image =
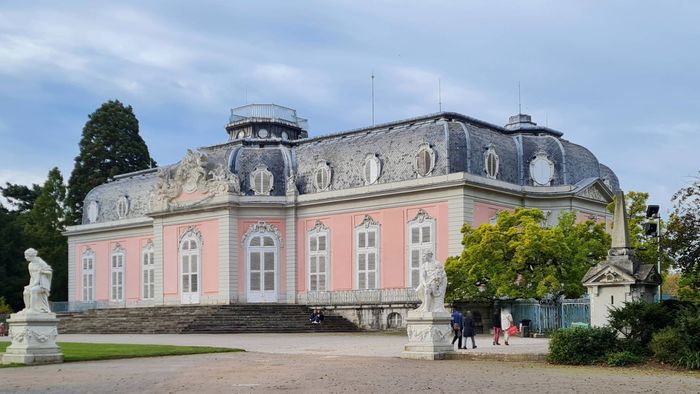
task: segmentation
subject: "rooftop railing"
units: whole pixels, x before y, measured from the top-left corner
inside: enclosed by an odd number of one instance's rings
[[[234,123],[251,119],[260,119],[278,121],[296,126],[302,129],[307,129],[309,120],[296,116],[296,110],[274,104],[250,104],[240,107],[231,109],[230,123]]]

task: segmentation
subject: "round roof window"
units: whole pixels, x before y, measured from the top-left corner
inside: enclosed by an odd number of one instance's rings
[[[270,135],[269,134],[268,130],[263,128],[258,131],[258,137],[261,138],[266,138]]]

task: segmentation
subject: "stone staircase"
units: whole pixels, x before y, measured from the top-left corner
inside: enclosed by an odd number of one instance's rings
[[[344,317],[326,315],[323,324],[311,324],[308,319],[312,311],[309,307],[302,305],[276,304],[232,304],[230,305],[172,306],[95,309],[84,312],[60,314],[59,333],[66,334],[82,333],[91,334],[119,334],[128,333],[151,334],[180,333],[293,333],[316,332],[346,332],[359,331],[358,327]]]

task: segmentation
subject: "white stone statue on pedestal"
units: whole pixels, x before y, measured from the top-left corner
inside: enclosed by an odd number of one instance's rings
[[[453,333],[450,324],[451,316],[444,308],[444,301],[447,284],[447,278],[443,266],[433,258],[433,254],[429,252],[424,255],[420,270],[420,283],[416,290],[418,297],[422,302],[420,306],[414,310],[408,312],[407,323],[407,331],[409,342],[405,347],[401,357],[405,358],[424,359],[430,360],[443,359],[446,354],[453,351],[450,339]]]
[[[29,262],[28,267],[30,275],[30,281],[28,285],[24,287],[24,299],[25,307],[19,314],[32,313],[51,313],[48,298],[49,298],[52,278],[52,268],[42,259],[38,255],[35,249],[30,248],[25,251],[25,259]]]
[[[446,312],[444,305],[444,301],[447,284],[447,278],[443,266],[433,259],[433,252],[427,252],[424,256],[423,262],[420,267],[420,283],[416,290],[418,297],[422,302],[416,311],[423,312]]]
[[[25,251],[25,257],[29,263],[28,268],[30,275],[30,280],[23,292],[25,307],[22,311],[11,315],[8,320],[9,328],[9,335],[12,341],[2,358],[2,364],[18,363],[23,364],[41,364],[63,362],[63,355],[56,343],[58,319],[55,314],[51,313],[48,299],[50,294],[52,275],[52,268],[39,257],[35,249],[30,248]]]

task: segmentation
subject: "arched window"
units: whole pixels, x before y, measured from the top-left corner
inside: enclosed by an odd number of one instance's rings
[[[253,190],[256,195],[270,195],[271,190],[273,189],[273,185],[274,179],[273,175],[267,168],[264,164],[259,164],[255,169],[250,175],[250,180],[251,190]]]
[[[364,219],[356,228],[356,281],[358,289],[375,289],[379,287],[379,272],[380,256],[379,252],[380,238],[380,225],[367,214]]]
[[[318,164],[314,173],[314,185],[317,191],[321,191],[328,190],[331,182],[331,169],[329,165],[324,161],[318,162]]]
[[[499,167],[500,161],[499,157],[496,152],[495,146],[491,143],[484,154],[484,170],[488,178],[492,179],[496,179],[498,175],[499,171]]]
[[[183,234],[180,241],[180,265],[181,287],[181,304],[194,304],[199,303],[200,286],[201,252],[202,236],[198,229],[194,227],[189,227]]]
[[[279,251],[281,244],[281,237],[279,232],[275,226],[261,221],[251,226],[243,237],[246,252],[246,275],[247,297],[248,302],[277,302],[278,279]]]
[[[99,214],[100,209],[99,204],[98,202],[93,200],[88,204],[87,211],[87,218],[89,223],[94,223],[97,221]]]
[[[124,273],[125,269],[125,250],[117,243],[111,254],[111,289],[110,300],[114,302],[124,301],[124,281],[125,277]]]
[[[308,287],[309,291],[324,291],[328,290],[328,267],[330,266],[329,257],[330,246],[329,245],[329,229],[317,220],[315,226],[308,232]]]
[[[418,150],[415,156],[414,165],[414,169],[418,176],[423,177],[427,176],[431,174],[434,168],[436,159],[434,150],[430,146],[429,144],[425,143],[420,145]]]
[[[410,287],[415,288],[419,285],[420,279],[420,265],[425,254],[429,252],[435,254],[435,246],[436,220],[421,208],[412,220],[408,222],[408,256],[409,260],[407,266],[407,282]]]
[[[154,274],[155,268],[153,243],[149,240],[142,250],[142,299],[154,299],[154,294],[155,283]]]
[[[95,253],[88,247],[82,256],[82,300],[86,302],[94,301],[95,270]]]
[[[376,183],[381,174],[382,167],[381,166],[381,162],[375,154],[371,154],[365,157],[363,173],[365,185],[370,185]]]

